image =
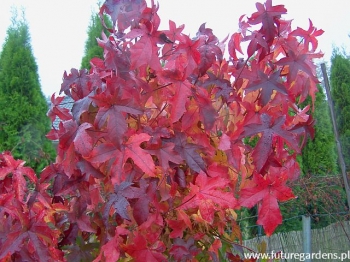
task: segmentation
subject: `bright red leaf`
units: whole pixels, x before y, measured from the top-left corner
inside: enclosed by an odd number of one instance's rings
[[[268,236],[271,235],[277,226],[282,223],[282,218],[281,213],[278,206],[278,201],[286,201],[294,198],[294,196],[291,189],[285,185],[287,177],[286,176],[286,172],[282,173],[280,169],[276,168],[271,168],[271,172],[264,177],[258,173],[254,175],[255,186],[242,189],[240,193],[239,204],[246,207],[250,208],[259,203],[258,216],[258,221],[257,223],[263,226],[265,231]]]

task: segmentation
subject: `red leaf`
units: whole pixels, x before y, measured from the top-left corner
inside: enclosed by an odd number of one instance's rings
[[[34,170],[29,167],[24,167],[25,162],[21,160],[15,160],[10,153],[4,153],[0,155],[0,160],[3,161],[3,165],[0,168],[0,180],[2,180],[8,175],[12,174],[12,181],[14,189],[16,196],[19,201],[24,201],[25,192],[27,191],[27,183],[25,179],[25,176],[30,179],[33,183],[37,183],[37,178],[35,174]]]
[[[7,239],[5,243],[2,243],[2,245],[0,251],[0,260],[10,254],[11,255],[18,251],[19,251],[23,248],[24,242],[23,244],[24,241],[28,236],[26,232],[23,234],[21,231],[23,230],[18,230],[20,231],[9,232],[11,233],[7,234]]]
[[[163,142],[160,146],[154,149],[148,149],[144,151],[146,151],[153,155],[157,156],[159,162],[162,167],[164,172],[168,172],[167,171],[169,167],[169,162],[180,164],[183,160],[174,150],[174,144],[172,143],[167,143]]]
[[[218,115],[216,110],[214,108],[212,102],[210,98],[207,97],[209,96],[204,90],[201,94],[196,97],[197,99],[199,109],[200,117],[204,125],[205,130],[210,131],[213,127],[215,122]]]
[[[175,145],[174,149],[185,160],[191,169],[199,173],[201,170],[205,171],[206,169],[206,165],[200,154],[196,151],[200,149],[200,146],[195,144],[189,143],[187,141],[186,135],[183,133],[176,133],[176,134],[175,138],[170,139],[166,139],[169,141],[174,143]]]
[[[243,55],[243,52],[240,45],[243,38],[241,34],[242,33],[233,33],[228,44],[228,51],[230,55],[234,60],[238,60],[238,58],[236,52],[237,51]]]
[[[86,89],[87,83],[89,80],[88,76],[87,72],[88,73],[86,69],[77,70],[77,69],[72,68],[70,73],[68,76],[66,71],[64,72],[63,79],[63,83],[61,84],[60,95],[63,91],[67,94],[71,93],[68,91],[72,88],[75,90],[80,98],[84,97],[86,94],[86,92],[91,93]]]
[[[191,95],[190,84],[187,80],[183,80],[185,81],[176,81],[174,85],[175,87],[175,92],[173,98],[169,101],[171,105],[171,111],[170,116],[173,123],[177,121],[182,117],[186,110],[186,107],[185,107],[187,99]]]
[[[285,95],[288,95],[287,91],[285,87],[281,82],[280,71],[277,71],[272,74],[268,76],[263,72],[259,70],[258,72],[259,76],[260,79],[249,84],[245,90],[248,93],[256,90],[261,88],[261,99],[260,97],[263,106],[265,106],[269,101],[273,92],[273,90],[275,90]]]
[[[48,115],[52,122],[56,119],[56,116],[62,120],[68,120],[72,118],[72,116],[67,108],[64,108],[60,107],[62,100],[63,102],[64,97],[59,97],[55,98],[55,94],[54,93],[51,97],[51,106],[48,112]]]
[[[161,70],[161,68],[158,56],[158,48],[156,44],[152,42],[152,38],[147,35],[145,35],[140,38],[130,49],[131,57],[131,65],[132,69],[138,68],[144,65],[149,65],[152,69],[157,70]]]
[[[196,254],[200,253],[200,251],[196,246],[193,238],[188,239],[186,243],[182,238],[176,238],[170,250],[170,254],[178,261],[184,260],[187,261],[192,259]]]
[[[126,252],[132,256],[135,260],[135,261],[160,262],[167,261],[167,258],[161,253],[164,251],[165,247],[163,243],[159,241],[152,243],[152,247],[147,247],[147,242],[145,238],[139,234],[134,238],[133,244],[129,244],[126,248]]]
[[[318,79],[317,78],[314,74],[312,70],[306,61],[309,56],[308,54],[303,53],[296,55],[291,49],[288,53],[288,57],[283,58],[276,62],[275,64],[277,65],[288,66],[288,82],[292,82],[292,78],[294,80],[296,77],[299,71],[306,73],[313,82],[318,83]]]
[[[271,118],[268,114],[264,113],[260,116],[261,122],[260,124],[249,124],[244,127],[244,131],[241,135],[241,137],[249,137],[254,135],[258,133],[263,133],[257,144],[254,150],[253,156],[256,163],[256,168],[258,172],[260,172],[267,160],[272,149],[272,142],[273,136],[277,135],[283,138],[298,152],[300,151],[297,141],[292,133],[282,128],[282,126],[285,122],[286,116],[281,116],[276,119],[274,123],[271,123]]]
[[[76,151],[82,155],[84,156],[88,156],[92,149],[93,145],[93,140],[91,136],[87,133],[87,129],[91,128],[93,126],[89,123],[82,123],[79,127],[77,131],[74,139],[73,142],[75,146]]]
[[[285,185],[287,177],[286,171],[280,173],[282,169],[275,168],[271,168],[269,173],[264,177],[258,173],[254,175],[255,186],[242,189],[240,193],[239,204],[246,207],[250,208],[262,201],[259,207],[258,220],[258,224],[263,225],[265,231],[267,235],[271,235],[277,226],[282,223],[282,217],[278,205],[278,200],[285,201],[294,198],[294,196],[291,189]]]
[[[272,6],[272,0],[267,0],[265,4],[257,3],[256,4],[258,11],[252,14],[250,18],[248,18],[249,23],[255,25],[259,23],[262,23],[262,27],[260,31],[266,36],[266,40],[267,42],[271,42],[278,32],[278,25],[275,20],[280,18],[282,14],[286,14],[287,12],[283,5]]]
[[[187,228],[187,227],[186,223],[182,220],[168,220],[169,227],[173,230],[170,234],[169,237],[172,238],[182,238],[183,236],[183,230],[184,232]]]
[[[148,154],[146,150],[142,149],[139,145],[144,142],[149,141],[150,137],[149,135],[145,133],[140,133],[142,134],[136,134],[131,136],[125,144],[125,158],[131,158],[137,166],[141,168],[145,173],[151,176],[154,176],[155,166],[152,158],[150,154]]]
[[[176,27],[176,23],[170,20],[169,21],[169,30],[165,30],[163,31],[172,42],[179,41],[184,41],[183,35],[182,32],[185,26],[183,25],[178,26],[180,27]]]
[[[215,211],[227,208],[234,208],[237,202],[232,193],[224,189],[228,189],[229,180],[222,178],[218,176],[213,178],[208,178],[207,175],[202,172],[198,174],[196,179],[195,184],[191,184],[190,189],[190,194],[184,198],[183,203],[181,206],[182,209],[198,208],[203,218],[210,223],[214,222],[213,221]]]
[[[120,251],[121,253],[120,247],[123,241],[122,240],[122,236],[128,235],[129,231],[119,226],[116,228],[114,237],[101,247],[101,251],[99,255],[93,262],[104,261],[117,261],[120,257]]]
[[[318,30],[313,25],[312,21],[309,18],[309,28],[307,31],[299,27],[293,31],[288,35],[293,36],[299,36],[303,38],[304,38],[304,49],[307,53],[309,51],[309,46],[311,43],[311,49],[310,51],[314,52],[317,48],[318,44],[318,42],[316,38],[317,37],[323,34],[324,32],[322,29]]]
[[[140,191],[139,193],[141,196],[137,201],[133,207],[133,215],[138,225],[140,225],[145,222],[146,222],[149,216],[150,211],[149,210],[149,203],[151,202],[152,198],[154,195],[158,186],[158,179],[152,178],[148,178],[150,179],[141,179],[140,182]]]
[[[183,39],[184,41],[179,44],[177,49],[180,53],[184,55],[185,60],[185,70],[184,75],[186,79],[189,75],[191,75],[195,70],[199,70],[197,68],[200,62],[201,58],[200,52],[199,51],[199,47],[203,45],[203,41],[204,42],[202,38],[195,40],[190,39],[187,35],[184,35]]]
[[[117,214],[119,214],[123,219],[130,220],[130,218],[127,212],[127,208],[130,204],[129,205],[128,199],[140,198],[139,190],[138,188],[132,187],[131,188],[132,183],[130,182],[123,182],[119,185],[116,185],[115,188],[114,193],[111,194],[107,203],[106,204],[103,215],[103,218],[106,225],[110,222],[108,221],[110,210],[113,206]]]

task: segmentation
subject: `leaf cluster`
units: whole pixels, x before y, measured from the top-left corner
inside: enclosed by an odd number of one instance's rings
[[[242,207],[258,206],[258,224],[262,225],[269,236],[283,220],[277,202],[292,199],[294,195],[286,183],[297,178],[300,170],[295,158],[304,145],[308,135],[313,135],[313,119],[299,104],[309,95],[314,98],[318,83],[312,58],[322,56],[314,52],[317,34],[291,29],[291,22],[280,18],[287,11],[282,5],[272,6],[271,0],[257,6],[258,11],[247,17],[240,17],[240,32],[232,35],[228,41],[229,60],[224,59],[223,43],[203,24],[193,39],[182,32],[184,28],[169,20],[169,30],[159,30],[158,5],[147,6],[145,1],[126,1],[105,1],[100,10],[101,19],[105,13],[110,16],[113,24],[109,36],[104,35],[97,42],[104,50],[104,59],[92,58],[90,71],[73,69],[64,73],[61,91],[74,100],[73,109],[68,112],[59,107],[61,97],[52,96],[53,105],[48,114],[62,119],[58,129],[52,129],[47,137],[59,140],[57,161],[42,172],[34,194],[30,194],[30,205],[43,205],[43,219],[52,223],[51,235],[60,232],[54,243],[50,237],[38,239],[52,250],[57,261],[64,252],[66,260],[123,261],[171,261],[236,259],[243,249],[235,242],[241,239],[236,212]],[[23,257],[28,254],[38,259],[40,255],[21,250],[31,250],[30,242],[21,237],[9,248],[0,248],[0,259],[11,256]],[[5,210],[4,217],[8,225],[15,217],[12,207]],[[243,41],[248,43],[246,60],[238,57]],[[244,143],[245,137],[258,137],[254,147]],[[5,161],[3,178],[8,179],[12,176],[6,168],[14,165]]]

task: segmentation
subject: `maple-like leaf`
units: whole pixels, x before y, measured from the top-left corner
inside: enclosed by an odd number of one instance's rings
[[[169,30],[164,30],[163,33],[165,33],[170,40],[171,41],[173,42],[178,41],[184,41],[184,39],[182,33],[183,30],[185,26],[184,25],[180,25],[178,28],[176,25],[176,23],[171,20],[169,20]]]
[[[249,137],[254,135],[258,133],[263,133],[259,140],[254,150],[253,155],[254,160],[256,164],[257,171],[260,172],[267,160],[272,150],[272,143],[273,137],[277,135],[287,141],[292,148],[298,152],[300,151],[299,145],[293,134],[282,127],[285,122],[286,116],[279,116],[273,123],[271,118],[268,114],[264,113],[260,115],[261,123],[257,124],[255,123],[244,126],[244,131],[241,135],[241,137]]]
[[[145,179],[141,179],[139,182],[140,188],[138,194],[142,195],[141,196],[136,202],[133,206],[133,216],[138,225],[140,225],[148,220],[148,219],[150,212],[149,208],[150,210],[149,204],[152,200],[152,198],[154,195],[158,187],[158,179],[156,178],[149,178]]]
[[[115,230],[115,234],[113,238],[112,238],[105,244],[101,247],[101,251],[99,255],[93,262],[104,261],[117,261],[120,257],[122,240],[122,236],[124,236],[128,235],[129,231],[123,227],[117,226]]]
[[[182,220],[168,220],[168,224],[172,231],[169,236],[171,238],[182,238],[183,236],[183,230],[184,232],[187,228],[187,227],[186,223]]]
[[[157,43],[154,42],[154,38],[151,37],[146,34],[141,37],[141,39],[136,42],[130,49],[131,57],[131,67],[132,69],[137,68],[144,65],[149,66],[153,69],[156,70],[161,70],[161,67],[160,62],[158,56],[158,50]]]
[[[314,52],[317,49],[318,43],[317,37],[323,34],[325,32],[321,29],[317,30],[318,29],[314,27],[312,22],[309,18],[309,29],[307,30],[305,30],[299,27],[298,27],[288,35],[294,36],[298,36],[304,38],[304,49],[307,53],[309,51],[309,46],[311,43],[311,49],[310,51]]]
[[[201,171],[196,178],[195,183],[190,185],[190,194],[184,198],[183,203],[180,207],[181,209],[198,208],[203,219],[212,224],[214,218],[214,214],[218,209],[227,208],[233,208],[236,206],[237,202],[232,192],[227,191],[224,189],[228,187],[229,180],[223,178],[219,176],[211,178]]]
[[[86,69],[77,70],[77,69],[72,68],[70,73],[69,76],[65,70],[63,77],[63,82],[61,85],[60,93],[64,92],[68,95],[69,94],[71,94],[70,89],[73,89],[79,98],[81,98],[85,96],[91,92],[85,87],[87,87],[87,83],[89,80],[88,73]]]
[[[118,79],[114,79],[110,81],[109,88],[104,92],[96,95],[91,98],[94,102],[99,108],[99,110],[95,119],[95,122],[100,129],[104,125],[106,120],[111,118],[111,121],[117,124],[123,122],[117,119],[120,118],[126,120],[122,113],[127,113],[131,114],[138,115],[142,113],[142,111],[137,103],[137,98],[132,99],[133,94],[128,92],[129,87],[119,80]],[[115,88],[114,85],[121,85],[117,88]]]
[[[12,180],[14,191],[16,195],[18,200],[24,201],[25,192],[27,191],[27,183],[25,177],[26,177],[35,184],[37,182],[37,178],[33,169],[29,167],[24,167],[25,161],[21,160],[15,160],[9,152],[6,152],[0,155],[0,159],[4,164],[0,168],[0,181],[5,179],[6,176],[12,175]]]
[[[169,167],[169,162],[180,164],[183,160],[175,150],[174,152],[174,144],[169,142],[168,143],[164,142],[163,141],[159,147],[158,147],[150,149],[147,149],[144,151],[148,152],[153,155],[157,156],[159,162],[161,167],[163,168],[164,172],[166,172],[170,166]]]
[[[30,210],[23,210],[23,204],[16,199],[11,203],[13,210],[17,210],[3,218],[4,220],[13,219],[10,228],[6,228],[7,233],[5,242],[1,243],[0,248],[0,260],[9,254],[20,253],[23,251],[28,254],[31,259],[35,261],[51,261],[55,254],[49,254],[49,249],[56,253],[54,246],[57,244],[57,239],[59,235],[58,231],[49,227],[47,222],[49,219],[49,213],[39,202],[33,205]],[[0,241],[3,239],[0,235]],[[27,244],[29,241],[30,245]]]
[[[230,55],[234,60],[238,60],[237,54],[236,51],[237,51],[243,55],[243,52],[240,45],[243,38],[241,33],[233,33],[231,37],[228,44],[228,51]]]
[[[229,101],[229,99],[232,93],[233,93],[233,89],[229,80],[221,78],[221,77],[215,75],[211,72],[207,72],[207,76],[210,77],[204,81],[203,85],[204,87],[208,87],[212,85],[215,87],[215,98],[219,98],[221,96],[225,101]]]
[[[173,142],[175,145],[174,149],[186,162],[191,169],[199,173],[201,170],[205,171],[206,169],[206,165],[203,159],[197,151],[198,150],[200,149],[200,146],[195,144],[189,143],[187,141],[186,135],[183,133],[177,132],[175,138],[167,139],[167,141]]]
[[[270,75],[267,75],[263,72],[259,70],[258,73],[260,79],[249,84],[245,90],[248,93],[256,90],[261,88],[261,101],[263,106],[265,106],[269,101],[273,92],[273,90],[275,90],[285,95],[288,95],[287,91],[285,87],[281,82],[280,71],[277,71]]]
[[[80,120],[80,118],[83,113],[88,111],[90,106],[92,102],[92,98],[91,100],[90,96],[85,96],[85,97],[74,102],[72,109],[72,114],[75,121],[79,122]],[[91,95],[93,95],[92,92]]]
[[[274,64],[284,66],[288,66],[288,82],[290,82],[295,79],[299,71],[306,73],[313,82],[317,83],[318,81],[317,77],[314,74],[308,63],[306,62],[309,56],[309,55],[304,53],[296,54],[291,50],[290,50],[287,57],[282,58]]]
[[[126,28],[130,27],[133,23],[137,23],[140,18],[142,12],[146,7],[146,2],[142,0],[135,1],[125,0],[116,1],[112,0],[107,0],[100,9],[100,17],[102,17],[103,25],[107,28],[105,21],[104,23],[103,15],[104,13],[109,14],[111,18],[113,23],[113,29],[117,25],[119,32],[122,33]]]
[[[255,31],[250,35],[245,37],[244,40],[245,41],[250,40],[250,41],[247,48],[247,53],[249,57],[252,57],[253,56],[255,52],[260,50],[261,54],[259,56],[259,61],[261,61],[264,56],[269,52],[269,46],[263,34],[259,32]]]
[[[198,51],[199,50],[201,56],[199,65],[198,66],[199,71],[200,75],[204,75],[211,66],[218,60],[221,62],[223,57],[223,54],[221,49],[218,45],[219,41],[217,37],[213,34],[213,30],[205,27],[205,23],[203,23],[200,27],[197,33],[197,37],[204,37],[204,44],[200,46],[199,45]]]
[[[210,131],[213,127],[215,122],[218,115],[216,110],[214,108],[211,99],[208,98],[209,96],[206,90],[202,90],[201,94],[196,95],[196,100],[198,104],[199,110],[200,118],[204,125],[205,130]]]
[[[56,116],[60,118],[62,120],[68,120],[72,118],[72,116],[67,108],[60,107],[61,104],[64,99],[64,97],[56,97],[55,99],[55,95],[54,93],[51,97],[51,106],[48,112],[48,115],[52,122],[56,119]]]
[[[131,158],[137,166],[138,166],[147,174],[151,176],[155,175],[154,174],[155,169],[155,165],[152,158],[150,154],[145,150],[140,147],[140,144],[144,142],[149,141],[150,137],[148,134],[144,133],[139,133],[141,134],[136,134],[131,136],[125,144],[125,158]]]
[[[170,100],[172,108],[171,113],[171,119],[173,123],[177,121],[182,117],[186,110],[186,102],[191,93],[190,90],[190,85],[187,81],[181,82],[176,82],[175,85],[175,93],[172,99]]]
[[[133,257],[137,262],[145,261],[154,262],[160,262],[167,261],[167,258],[162,254],[165,249],[164,243],[160,241],[153,242],[151,247],[148,247],[146,239],[141,235],[137,233],[137,236],[133,239],[133,243],[126,246],[125,248],[127,253]]]
[[[282,14],[286,14],[287,12],[283,5],[272,6],[272,0],[268,0],[264,3],[266,4],[256,3],[256,7],[258,11],[254,13],[248,18],[248,22],[253,25],[257,24],[262,23],[262,27],[260,31],[266,36],[266,41],[270,43],[278,32],[278,23],[276,23],[276,19],[280,18]]]
[[[277,226],[282,223],[282,216],[280,210],[278,206],[278,201],[286,201],[294,198],[294,196],[291,189],[285,185],[287,177],[286,171],[280,173],[282,169],[276,168],[270,168],[270,172],[264,177],[259,174],[254,174],[254,180],[256,185],[251,187],[243,188],[240,193],[239,204],[246,207],[251,208],[256,204],[261,202],[258,209],[258,219],[257,223],[263,226],[265,231],[268,236],[271,235]]]
[[[199,38],[195,40],[193,40],[186,35],[184,35],[183,40],[184,41],[180,43],[175,51],[176,52],[183,55],[185,59],[183,60],[185,63],[184,69],[185,69],[184,73],[184,77],[186,78],[196,71],[201,60],[201,55],[199,51],[199,48],[203,45],[204,41],[204,38]]]
[[[200,251],[196,246],[193,238],[191,238],[186,241],[181,238],[176,238],[170,250],[170,254],[178,261],[185,260],[191,260],[196,254],[200,253]]]
[[[119,88],[115,90],[111,88],[100,94],[91,97],[95,104],[99,107],[94,123],[98,128],[102,128],[107,122],[107,136],[113,144],[115,144],[119,149],[123,139],[123,136],[127,130],[126,113],[137,115],[141,114],[142,111],[137,103],[137,99],[131,99],[131,94],[128,93],[127,90],[123,90]],[[114,83],[111,80],[111,85],[121,83]]]
[[[138,198],[140,197],[139,190],[138,188],[130,186],[134,183],[124,181],[119,185],[115,185],[114,193],[110,194],[109,197],[108,201],[104,209],[103,218],[106,225],[109,223],[108,221],[110,210],[113,206],[117,214],[119,214],[123,219],[130,220],[130,218],[127,212],[127,208],[130,204],[129,205],[128,199],[133,199]]]
[[[86,156],[90,153],[93,147],[93,141],[92,137],[88,134],[87,129],[91,128],[93,126],[89,123],[82,123],[78,128],[75,135],[73,142],[75,146],[76,151],[80,153],[81,155]]]

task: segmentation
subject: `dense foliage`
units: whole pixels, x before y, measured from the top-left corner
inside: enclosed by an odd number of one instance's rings
[[[51,142],[44,136],[50,131],[50,123],[49,119],[46,115],[48,108],[46,100],[41,90],[36,62],[32,52],[30,41],[29,28],[23,16],[17,16],[14,14],[11,24],[7,31],[7,35],[0,58],[0,151],[9,150],[17,158],[23,159],[38,172],[40,171],[53,160],[54,154],[54,150]]]
[[[338,132],[343,152],[344,160],[348,170],[350,167],[350,58],[345,55],[338,50],[334,50],[331,60],[331,72],[330,76],[331,88],[331,94],[335,109],[336,120],[338,129]]]
[[[292,23],[281,18],[287,11],[282,5],[272,6],[271,0],[263,4],[257,3],[257,11],[249,17],[242,16],[239,21],[240,31],[231,35],[228,43],[229,61],[223,58],[224,42],[220,42],[210,29],[202,25],[193,39],[182,33],[183,27],[169,21],[169,30],[159,30],[160,20],[157,5],[146,6],[146,1],[107,1],[100,8],[100,15],[109,14],[113,23],[110,37],[104,36],[97,42],[104,50],[104,59],[92,58],[90,71],[72,69],[70,73],[65,72],[61,90],[75,101],[71,112],[59,107],[63,97],[52,96],[51,118],[57,116],[62,119],[59,128],[51,130],[47,137],[59,140],[57,160],[41,173],[39,179],[19,160],[14,160],[8,152],[1,155],[0,170],[1,216],[0,259],[55,261],[65,260],[72,261],[187,261],[205,261],[223,258],[239,260],[241,249],[239,245],[240,231],[236,221],[239,208],[257,206],[259,223],[270,236],[282,220],[278,202],[294,198],[292,190],[285,184],[298,178],[300,170],[295,158],[305,144],[308,135],[313,135],[313,120],[307,109],[298,107],[309,95],[314,99],[318,84],[312,59],[318,57],[316,36],[322,34],[311,23],[308,30],[290,28]],[[255,147],[243,142],[246,137],[257,140]],[[246,59],[241,47],[242,42],[247,42]]]

